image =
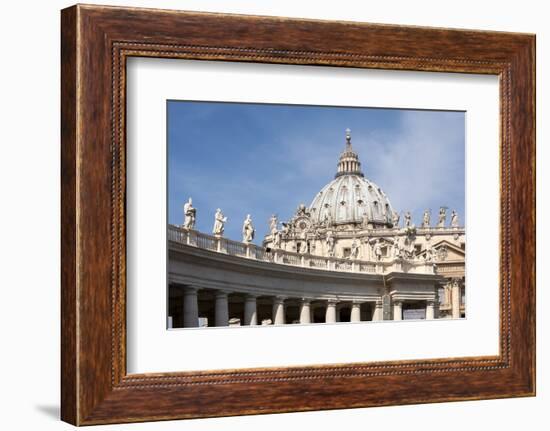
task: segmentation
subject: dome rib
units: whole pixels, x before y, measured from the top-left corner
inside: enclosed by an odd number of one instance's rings
[[[378,187],[368,179],[352,174],[339,176],[324,186],[310,204],[309,209],[314,223],[323,223],[325,219],[325,214],[329,213],[332,221],[337,224],[352,223],[363,223],[365,214],[369,223],[377,225],[389,225],[393,211],[389,198],[384,194],[378,191]],[[341,205],[343,200],[346,205]]]

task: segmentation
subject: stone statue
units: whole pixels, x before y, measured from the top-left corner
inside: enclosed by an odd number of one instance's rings
[[[459,227],[458,214],[454,209],[451,214],[451,227]]]
[[[423,218],[422,228],[426,228],[430,227],[430,212],[428,209],[424,211]]]
[[[305,204],[301,203],[298,207],[296,211],[296,215],[299,216],[309,216],[309,213]]]
[[[243,223],[242,233],[243,237],[243,242],[246,243],[251,243],[254,238],[255,232],[250,214],[248,214],[245,219]]]
[[[407,211],[404,216],[404,226],[407,228],[411,226],[411,219],[412,217],[410,211]]]
[[[426,245],[426,249],[425,260],[428,262],[433,262],[434,260],[434,251],[431,242],[428,242]]]
[[[219,207],[216,211],[215,216],[215,220],[213,228],[213,234],[217,236],[222,236],[224,232],[224,226],[228,218],[224,216],[220,208],[219,210]]]
[[[392,217],[392,221],[394,229],[399,227],[400,216],[398,212],[396,211],[394,211]]]
[[[351,259],[358,259],[359,255],[359,243],[355,237],[352,242],[350,255]]]
[[[184,222],[183,227],[187,229],[194,229],[196,218],[196,210],[192,205],[192,198],[190,197],[186,203],[184,205]]]
[[[274,214],[273,214],[270,219],[269,223],[270,227],[270,232],[272,235],[277,231],[278,223],[278,219],[276,215]]]
[[[404,242],[403,253],[405,258],[410,259],[414,259],[415,255],[416,230],[414,225],[407,228],[406,232],[407,236],[405,237]]]
[[[373,250],[375,257],[377,261],[380,261],[382,257],[382,249],[381,245],[380,240],[376,240],[373,246]]]
[[[280,248],[281,244],[281,233],[277,231],[273,232],[275,233],[272,233],[272,246],[277,249]]]
[[[325,239],[327,247],[328,255],[328,256],[333,257],[334,257],[334,249],[335,243],[332,231],[328,230],[326,234],[326,239]]]
[[[291,228],[290,223],[282,223],[283,229],[283,233],[285,236],[289,234]]]
[[[401,249],[399,237],[396,237],[394,241],[393,248],[393,256],[396,260],[397,259],[401,257]]]
[[[439,218],[438,227],[443,227],[445,226],[446,216],[446,208],[444,207],[440,207],[439,214]]]

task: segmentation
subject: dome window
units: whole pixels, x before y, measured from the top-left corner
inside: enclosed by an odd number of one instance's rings
[[[360,198],[357,202],[359,205],[363,205],[364,203],[365,202],[361,199]]]

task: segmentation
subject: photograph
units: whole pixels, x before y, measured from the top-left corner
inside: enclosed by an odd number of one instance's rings
[[[389,108],[168,100],[167,105],[167,329],[313,324],[341,324],[409,320],[466,319],[466,304],[465,111],[454,111]]]

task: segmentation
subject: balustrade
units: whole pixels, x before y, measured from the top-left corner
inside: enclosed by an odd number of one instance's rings
[[[389,271],[399,271],[417,273],[425,273],[434,274],[434,269],[432,263],[421,261],[379,261],[375,262],[302,254],[279,249],[269,251],[254,244],[247,244],[221,237],[217,237],[199,232],[178,227],[173,225],[168,225],[168,239],[172,242],[195,246],[204,249],[228,254],[233,256],[244,257],[256,260],[280,263],[287,265],[346,272],[373,273],[385,273]]]

